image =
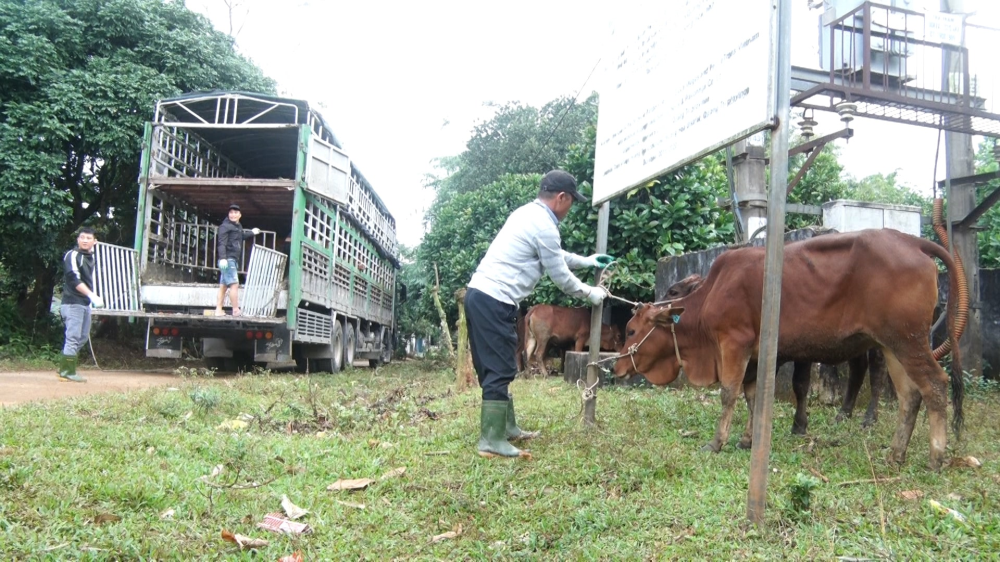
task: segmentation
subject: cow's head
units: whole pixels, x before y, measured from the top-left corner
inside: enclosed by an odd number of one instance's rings
[[[611,325],[602,325],[601,340],[601,350],[617,351],[621,348],[623,341],[622,332],[618,325],[613,324]]]
[[[670,286],[666,291],[665,298],[669,300],[679,299],[688,295],[700,287],[704,281],[703,276],[696,274],[692,274]]]
[[[615,376],[621,378],[638,373],[643,374],[650,383],[657,385],[665,385],[676,379],[682,367],[675,352],[675,341],[670,326],[680,322],[684,308],[667,303],[661,306],[640,304],[626,327],[626,339],[619,353],[626,354],[615,363],[614,372]]]

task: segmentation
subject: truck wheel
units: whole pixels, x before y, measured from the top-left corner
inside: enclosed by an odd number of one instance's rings
[[[355,354],[356,342],[354,326],[348,322],[346,325],[346,333],[343,351],[344,357],[343,363],[345,367],[349,367],[353,365]]]
[[[340,372],[344,367],[343,358],[344,340],[342,323],[338,322],[334,322],[333,332],[331,336],[331,343],[330,347],[331,359],[330,372],[335,373]]]

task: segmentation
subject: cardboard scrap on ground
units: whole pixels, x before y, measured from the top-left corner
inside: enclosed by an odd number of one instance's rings
[[[342,479],[333,483],[327,487],[327,491],[360,490],[366,488],[371,484],[375,482],[375,480],[366,478],[360,479]]]
[[[304,558],[301,553],[302,552],[297,551],[289,555],[284,556],[278,559],[278,562],[304,562]]]
[[[406,466],[402,467],[398,467],[391,470],[382,475],[379,479],[379,481],[383,481],[389,479],[401,476],[406,473]]]
[[[222,538],[227,541],[235,543],[242,549],[251,549],[265,547],[269,545],[269,541],[262,539],[258,539],[238,534],[232,533],[226,530],[222,530]]]
[[[336,500],[336,503],[349,507],[362,510],[366,509],[365,504],[361,504]]]
[[[462,534],[462,527],[460,523],[451,531],[433,536],[430,542],[434,543],[439,542],[443,540],[455,538]]]
[[[282,508],[289,519],[294,520],[306,515],[309,511],[293,504],[289,499],[287,495],[282,496],[281,504]]]
[[[327,490],[332,491],[355,490],[361,490],[378,481],[383,481],[401,476],[407,471],[406,466],[398,467],[388,471],[382,475],[376,480],[368,478],[354,479],[341,479],[328,486]]]
[[[265,516],[263,521],[257,524],[257,527],[271,531],[295,535],[311,533],[312,531],[308,524],[292,521],[283,517],[281,513],[270,513]]]
[[[906,490],[899,493],[904,499],[909,500],[915,500],[920,498],[924,496],[924,492],[920,490]]]

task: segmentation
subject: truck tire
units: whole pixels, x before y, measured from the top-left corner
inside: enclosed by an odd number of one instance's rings
[[[346,368],[352,366],[354,361],[356,346],[356,339],[354,327],[351,323],[346,322],[346,332],[344,340],[343,356],[343,364]]]
[[[343,366],[343,328],[341,322],[334,322],[331,335],[330,348],[330,358],[315,359],[313,363],[317,372],[325,372],[336,373],[342,370]]]

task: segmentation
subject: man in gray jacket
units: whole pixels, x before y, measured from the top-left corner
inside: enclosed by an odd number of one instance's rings
[[[542,178],[537,199],[515,210],[509,217],[492,243],[469,283],[464,303],[474,366],[482,389],[481,434],[478,446],[479,455],[490,457],[528,457],[527,453],[508,442],[535,437],[537,432],[522,431],[517,424],[512,400],[507,389],[516,374],[516,319],[519,302],[530,294],[544,272],[566,294],[587,300],[594,305],[601,305],[608,292],[601,287],[589,286],[574,276],[570,269],[605,267],[614,259],[601,253],[585,257],[562,250],[558,224],[568,213],[574,201],[585,202],[586,198],[577,190],[575,178],[564,170],[552,170]]]
[[[66,252],[63,259],[64,281],[60,311],[65,327],[65,336],[58,374],[60,381],[86,382],[85,378],[76,373],[79,350],[88,342],[91,325],[91,307],[100,308],[104,306],[103,299],[94,292],[94,260],[93,249],[96,243],[95,230],[89,227],[82,227],[78,234],[76,247]]]

